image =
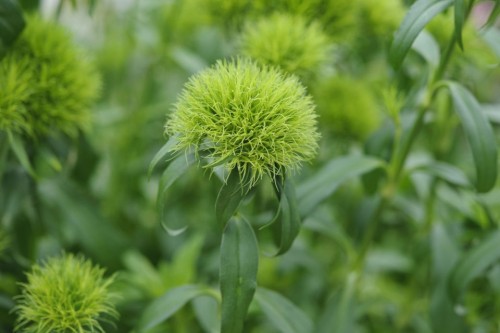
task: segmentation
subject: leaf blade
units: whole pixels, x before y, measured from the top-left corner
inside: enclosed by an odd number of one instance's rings
[[[256,238],[252,228],[245,219],[237,218],[232,218],[227,224],[224,231],[221,244],[220,265],[220,288],[222,297],[221,320],[221,333],[241,333],[248,308],[254,295],[257,283],[258,253],[258,248]]]
[[[476,188],[478,192],[487,192],[494,186],[497,176],[497,154],[496,139],[492,128],[475,97],[465,88],[456,82],[446,82],[447,86],[450,92],[453,101],[454,107],[460,119],[471,148],[476,169]]]
[[[390,47],[389,56],[389,60],[395,69],[399,69],[404,59],[415,39],[429,21],[447,8],[453,3],[453,0],[419,0],[413,4],[395,34],[394,39]]]
[[[25,23],[20,6],[15,1],[9,0],[0,0],[0,59],[5,55],[8,50],[13,44],[25,27]]]
[[[271,290],[259,287],[256,292],[255,297],[256,302],[259,304],[263,312],[274,325],[278,329],[283,333],[308,333],[313,331],[313,322],[307,315],[290,301],[278,293]]]
[[[375,169],[383,166],[384,162],[376,158],[360,155],[352,155],[332,160],[312,177],[297,186],[297,193],[298,209],[302,217],[305,216],[311,212],[315,207],[334,192],[343,182]]]
[[[151,302],[142,314],[138,322],[136,329],[139,333],[145,332],[157,326],[169,318],[174,314],[188,302],[194,298],[201,295],[210,294],[208,288],[198,285],[185,285],[170,290],[160,297]]]

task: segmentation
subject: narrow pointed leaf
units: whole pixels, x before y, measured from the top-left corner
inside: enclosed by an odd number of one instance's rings
[[[177,141],[175,137],[170,137],[169,139],[161,149],[156,153],[151,162],[148,169],[148,178],[150,177],[155,167],[162,159],[166,159],[166,158],[171,152]]]
[[[243,324],[251,301],[255,293],[258,263],[258,248],[256,238],[252,228],[247,221],[240,218],[232,218],[227,224],[222,237],[220,260],[220,287],[222,298],[221,321],[221,333],[241,333],[243,328]]]
[[[467,7],[466,0],[455,0],[454,11],[455,34],[456,39],[458,44],[463,51],[463,45],[462,32],[466,18],[467,12]]]
[[[491,235],[482,240],[479,244],[464,254],[459,260],[452,271],[449,282],[449,289],[453,300],[457,301],[465,290],[469,282],[484,273],[487,268],[500,260],[500,230],[497,230]]]
[[[34,178],[36,178],[35,172],[29,160],[29,158],[24,146],[20,138],[16,135],[9,131],[7,131],[9,143],[11,148],[15,154],[17,158],[26,171]]]
[[[500,0],[495,0],[495,3],[493,8],[491,12],[487,22],[485,26],[488,28],[492,27],[494,25],[498,18],[500,14]]]
[[[440,61],[440,52],[439,45],[431,34],[425,30],[422,30],[417,37],[412,45],[412,49],[419,53],[426,61],[428,63],[433,67],[437,67]]]
[[[399,28],[396,32],[389,52],[389,59],[394,68],[398,69],[401,65],[408,52],[418,35],[430,20],[450,6],[453,2],[453,0],[417,0],[411,7]]]
[[[415,171],[422,171],[428,173],[445,181],[451,184],[461,187],[467,188],[472,186],[464,172],[460,169],[453,165],[443,162],[439,162],[435,161],[417,168]]]
[[[0,0],[0,59],[2,58],[21,33],[25,27],[25,23],[20,6],[18,5],[16,1],[10,0]]]
[[[188,302],[194,298],[202,295],[209,294],[209,290],[205,287],[197,285],[185,285],[170,290],[160,297],[154,300],[143,312],[139,320],[136,330],[139,333],[146,332],[164,322],[179,310]]]
[[[293,183],[287,178],[282,186],[279,182],[278,185],[280,196],[280,216],[278,220],[281,226],[279,235],[280,241],[279,247],[277,251],[274,255],[275,256],[285,253],[292,245],[299,232],[301,223],[301,219],[298,208],[295,191]]]
[[[165,208],[166,198],[167,192],[170,187],[181,175],[185,173],[188,168],[194,163],[195,159],[193,154],[186,155],[188,156],[183,155],[179,156],[171,162],[161,177],[160,180],[157,199],[157,203],[158,211],[162,225],[168,233],[172,235],[176,235],[182,232],[185,228],[171,228],[166,220],[166,213]]]
[[[267,317],[279,331],[283,333],[313,333],[313,323],[309,317],[301,310],[289,300],[274,291],[259,287],[255,295],[255,299],[261,308],[263,314],[267,316]]]
[[[241,202],[245,197],[248,191],[248,188],[244,187],[241,182],[238,172],[234,169],[230,174],[225,184],[221,188],[217,197],[216,204],[216,217],[219,223],[223,224],[224,226],[227,222],[234,214],[238,208]]]
[[[342,183],[365,173],[383,166],[384,162],[376,158],[359,155],[354,155],[343,157],[333,160],[324,167],[313,176],[297,186],[297,198],[299,211],[302,216],[306,216],[319,204],[333,193]]]
[[[472,150],[474,160],[476,169],[476,188],[478,192],[487,192],[494,186],[497,176],[497,148],[496,139],[492,128],[475,97],[465,88],[459,84],[454,82],[448,82],[447,85],[450,91],[455,110],[459,117]]]

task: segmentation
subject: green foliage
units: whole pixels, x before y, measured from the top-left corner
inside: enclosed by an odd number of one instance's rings
[[[236,169],[241,179],[253,186],[265,175],[273,179],[298,168],[301,162],[309,160],[314,156],[317,148],[316,116],[314,110],[314,104],[297,78],[285,75],[273,67],[260,66],[246,59],[241,58],[228,62],[219,61],[213,68],[206,70],[190,79],[176,104],[175,108],[166,125],[166,133],[176,137],[178,142],[174,150],[195,152],[199,159],[207,160],[207,168],[223,164],[228,173]]]
[[[246,56],[251,57],[259,63],[281,67],[284,71],[295,74],[306,78],[316,73],[327,60],[329,53],[329,41],[327,36],[323,32],[320,25],[316,22],[308,23],[304,18],[285,14],[275,14],[247,25],[241,35],[241,53]]]
[[[344,76],[338,76],[320,82],[314,89],[313,94],[317,101],[321,127],[327,132],[335,136],[352,138],[357,140],[366,138],[369,134],[377,128],[381,120],[381,115],[375,98],[373,93],[363,81]]]
[[[80,332],[104,332],[100,321],[108,321],[112,318],[117,316],[109,289],[113,279],[104,277],[104,270],[94,265],[86,259],[70,254],[66,254],[60,257],[49,259],[41,265],[36,264],[28,275],[28,282],[23,285],[23,293],[18,298],[15,310],[18,316],[18,323],[15,331],[43,333],[55,332],[59,333]]]
[[[59,131],[72,136],[76,135],[78,130],[88,128],[90,121],[90,107],[98,95],[100,82],[96,72],[91,65],[75,47],[66,31],[55,23],[44,20],[37,16],[32,16],[27,19],[26,28],[14,45],[0,62],[0,76],[7,79],[0,84],[0,112],[1,116],[0,128],[14,130],[35,137],[47,136]]]

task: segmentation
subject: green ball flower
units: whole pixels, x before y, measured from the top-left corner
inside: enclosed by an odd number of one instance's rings
[[[51,258],[42,265],[35,265],[27,276],[28,282],[23,285],[23,294],[18,296],[15,311],[18,315],[16,331],[30,333],[43,333],[104,332],[99,321],[108,321],[112,318],[117,317],[112,301],[112,297],[108,289],[113,279],[104,277],[104,269],[94,266],[90,261],[68,254],[57,258]]]
[[[250,186],[255,185],[265,174],[274,179],[278,176],[283,176],[287,170],[294,170],[304,161],[309,160],[316,155],[318,135],[316,128],[316,116],[313,102],[303,86],[295,76],[287,76],[275,67],[261,66],[247,59],[237,59],[232,61],[219,61],[215,66],[192,77],[186,85],[166,125],[166,133],[178,139],[174,151],[195,151],[200,159],[208,161],[207,168],[223,164],[227,171],[237,170],[241,180],[247,180]]]
[[[315,22],[309,24],[304,18],[287,14],[275,14],[271,16],[263,18],[252,24],[247,24],[241,36],[241,53],[263,64],[275,65],[290,73],[296,74],[302,77],[307,77],[313,75],[325,61],[328,57],[329,47],[329,42],[328,37],[322,30],[321,26]]]
[[[316,86],[314,93],[315,99],[317,102],[322,127],[327,131],[335,135],[355,139],[365,139],[379,124],[380,120],[380,116],[375,99],[371,92],[363,82],[347,77],[334,77]]]
[[[97,97],[100,86],[100,80],[95,70],[75,47],[66,31],[61,27],[52,22],[45,21],[36,16],[28,17],[26,28],[14,45],[0,62],[0,76],[3,80],[0,84],[0,130],[11,130],[38,137],[47,135],[54,131],[61,131],[73,137],[79,130],[88,126],[90,118],[90,107]]]

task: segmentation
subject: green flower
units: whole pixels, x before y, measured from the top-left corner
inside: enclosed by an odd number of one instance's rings
[[[377,127],[380,121],[380,116],[375,99],[371,92],[363,82],[347,77],[334,77],[316,86],[314,93],[318,106],[318,110],[322,127],[334,135],[357,139],[364,139]]]
[[[74,46],[67,32],[61,27],[52,22],[42,20],[38,16],[28,17],[26,28],[14,45],[0,62],[0,76],[3,80],[0,84],[0,130],[11,130],[27,134],[36,137],[47,135],[54,131],[58,130],[73,136],[80,130],[88,126],[90,118],[90,107],[97,97],[100,85],[100,80],[95,70]]]
[[[248,180],[250,186],[255,185],[265,174],[274,179],[285,174],[286,170],[294,170],[304,161],[309,160],[315,156],[319,134],[316,130],[316,116],[312,99],[295,76],[287,76],[275,67],[260,66],[247,59],[238,59],[231,61],[219,61],[215,66],[192,77],[186,85],[166,125],[166,134],[177,137],[178,141],[173,151],[195,151],[198,157],[208,162],[207,168],[223,164],[227,171],[237,170],[241,180]]]
[[[363,32],[369,36],[375,36],[379,38],[391,38],[393,34],[402,22],[405,12],[405,8],[400,0],[381,0],[377,1],[367,0],[361,0],[361,16],[362,18],[361,23],[364,28]]]
[[[324,34],[320,25],[315,22],[308,24],[304,18],[287,14],[275,14],[269,17],[263,18],[252,24],[247,24],[241,36],[241,53],[250,57],[263,64],[275,65],[290,73],[296,74],[302,77],[306,77],[315,73],[328,57],[329,45],[328,36]]]
[[[23,285],[23,294],[18,296],[15,311],[18,315],[16,331],[30,333],[41,333],[104,332],[99,321],[109,321],[112,317],[117,317],[108,288],[114,279],[104,277],[104,270],[92,265],[90,261],[68,254],[57,258],[51,258],[42,265],[35,265],[27,276],[28,282]]]

